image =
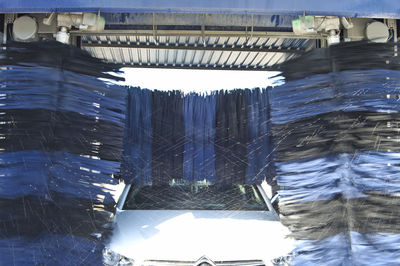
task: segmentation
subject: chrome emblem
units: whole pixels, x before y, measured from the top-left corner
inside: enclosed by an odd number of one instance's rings
[[[216,264],[211,260],[205,256],[204,256],[199,259],[199,260],[195,262],[194,266],[216,266]]]

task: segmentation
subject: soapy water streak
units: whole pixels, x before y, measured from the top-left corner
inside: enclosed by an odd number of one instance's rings
[[[226,91],[217,91],[204,95],[193,93],[185,95],[178,91],[153,91],[137,88],[130,88],[128,97],[127,126],[125,132],[124,153],[122,167],[122,176],[127,183],[162,185],[167,185],[174,180],[190,183],[206,180],[211,183],[224,184],[258,184],[264,179],[271,181],[273,174],[271,159],[271,131],[269,117],[268,93],[266,89],[253,89]]]

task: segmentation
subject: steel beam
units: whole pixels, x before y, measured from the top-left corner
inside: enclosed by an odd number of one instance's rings
[[[289,15],[301,15],[305,13],[309,15],[360,17],[389,18],[400,18],[400,8],[398,0],[367,1],[363,0],[338,0],[332,1],[310,0],[248,0],[246,1],[240,0],[138,0],[134,1],[130,0],[55,0],[51,1],[47,0],[0,0],[0,13],[47,12],[96,12],[100,10],[107,13],[153,12],[166,13],[205,13],[246,14]]]
[[[187,30],[157,30],[156,36],[178,36],[201,37],[243,37],[266,38],[282,38],[305,39],[323,39],[326,37],[318,34],[301,35],[297,35],[292,32],[264,31],[256,31],[252,32],[248,31],[215,31]],[[154,36],[154,32],[151,30],[106,30],[99,32],[77,31],[70,31],[71,36]]]
[[[292,21],[298,18],[298,16],[284,15],[264,15],[242,14],[224,14],[216,13],[218,14],[184,13],[103,13],[107,25],[154,25],[191,26],[211,26],[234,27],[251,27],[288,28],[292,28]]]

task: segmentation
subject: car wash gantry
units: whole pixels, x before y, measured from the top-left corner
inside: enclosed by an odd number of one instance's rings
[[[364,40],[376,42],[396,41],[398,36],[398,20],[400,12],[395,3],[384,2],[378,9],[370,3],[361,5],[356,1],[335,1],[328,3],[317,1],[274,1],[195,1],[157,0],[132,2],[127,0],[111,1],[61,1],[51,2],[40,0],[38,1],[5,1],[0,7],[0,12],[4,25],[2,37],[3,44],[9,41],[28,42],[54,39],[60,42],[77,46],[87,51],[94,56],[110,62],[136,67],[245,70],[273,70],[274,66],[315,48],[326,47],[337,43]]]

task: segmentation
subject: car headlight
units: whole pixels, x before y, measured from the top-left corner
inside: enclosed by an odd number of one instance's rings
[[[103,264],[107,266],[134,266],[134,260],[121,255],[113,251],[107,247],[106,246],[103,250]]]
[[[118,265],[121,266],[134,266],[134,260],[123,256],[122,255]]]

